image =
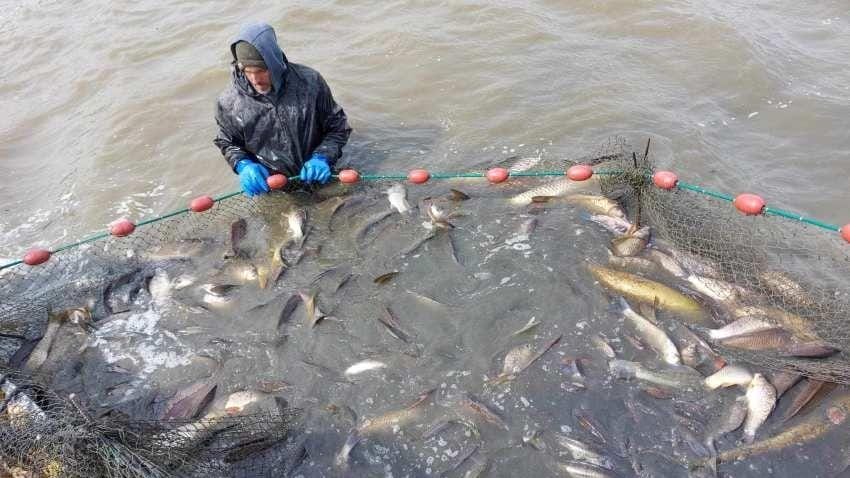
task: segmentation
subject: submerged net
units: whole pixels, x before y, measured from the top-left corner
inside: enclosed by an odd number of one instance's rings
[[[0,426],[0,465],[12,476],[63,477],[129,477],[222,476],[255,476],[268,473],[282,473],[299,451],[292,438],[298,419],[298,410],[283,408],[277,411],[191,420],[172,420],[140,421],[117,416],[92,416],[73,397],[64,398],[20,372],[3,367],[2,371],[4,416]]]
[[[221,274],[219,261],[200,266],[187,258],[195,254],[214,256],[222,251],[234,256],[268,254],[268,240],[287,228],[282,213],[310,204],[310,214],[329,218],[342,205],[333,198],[354,196],[370,185],[352,186],[330,186],[312,194],[276,193],[253,199],[238,195],[219,201],[209,212],[180,214],[142,226],[128,238],[105,237],[54,254],[48,262],[36,267],[19,265],[0,271],[0,361],[10,365],[0,373],[38,408],[24,408],[23,417],[13,418],[7,408],[0,410],[0,465],[29,471],[38,476],[284,476],[305,456],[298,429],[298,411],[284,405],[258,413],[217,416],[213,419],[164,419],[159,411],[145,409],[150,400],[134,396],[115,399],[111,389],[121,389],[121,383],[109,384],[110,367],[125,365],[107,361],[84,367],[78,357],[92,324],[63,322],[61,326],[63,341],[41,354],[38,347],[58,311],[86,309],[100,331],[110,328],[110,318],[126,314],[142,303],[157,303],[153,285],[167,269],[172,286],[176,288],[182,273],[200,276]],[[652,227],[653,247],[687,258],[691,272],[740,287],[733,301],[718,303],[703,295],[683,278],[653,277],[699,298],[719,326],[734,320],[737,310],[761,310],[759,318],[780,326],[796,325],[814,340],[839,350],[830,357],[804,358],[766,350],[754,351],[723,347],[720,355],[771,369],[791,370],[816,379],[850,384],[850,338],[846,329],[850,300],[844,278],[850,270],[846,246],[838,236],[801,223],[774,216],[744,217],[725,200],[683,189],[663,191],[651,184],[652,163],[627,156],[628,146],[622,138],[614,138],[580,162],[596,164],[604,193],[622,203],[632,221]],[[224,339],[204,345],[204,354],[219,370],[237,351]],[[259,338],[274,348],[287,339],[282,335]],[[365,260],[354,255],[335,258],[349,261],[351,267],[364,266]],[[103,391],[85,394],[95,381]],[[152,371],[137,380],[152,381]],[[233,242],[240,242],[248,251],[240,251]],[[252,227],[238,227],[243,220]]]
[[[602,181],[603,192],[627,206],[630,217],[639,219],[641,225],[649,225],[658,248],[692,260],[692,273],[737,286],[733,297],[720,301],[708,299],[685,280],[674,284],[689,289],[711,309],[718,327],[745,316],[764,321],[791,332],[801,343],[823,345],[838,351],[829,357],[794,357],[787,351],[741,349],[720,346],[720,355],[770,369],[791,371],[819,380],[850,384],[850,292],[846,280],[850,271],[850,255],[840,235],[806,223],[769,214],[747,216],[736,210],[729,201],[712,193],[705,194],[679,187],[669,191],[658,188],[652,182],[653,167],[650,161],[628,158],[609,165]]]

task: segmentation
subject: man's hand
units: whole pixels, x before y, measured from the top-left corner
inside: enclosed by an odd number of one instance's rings
[[[266,181],[269,175],[268,169],[261,164],[247,159],[242,159],[236,165],[236,171],[239,175],[240,183],[244,193],[250,197],[266,193],[270,190]]]
[[[331,172],[328,163],[328,159],[324,156],[315,152],[308,161],[303,166],[300,172],[300,180],[306,183],[318,182],[320,184],[324,184],[328,182],[331,176]]]

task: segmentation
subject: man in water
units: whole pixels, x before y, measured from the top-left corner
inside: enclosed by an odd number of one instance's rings
[[[345,112],[334,100],[329,87],[320,74],[309,67],[289,62],[278,44],[274,29],[265,22],[245,25],[229,48],[233,56],[231,85],[218,97],[215,116],[219,131],[214,143],[221,151],[230,167],[238,174],[243,192],[249,196],[260,195],[270,191],[266,181],[271,171],[291,176],[297,174],[302,182],[323,184],[329,181],[332,168],[340,156],[351,132]]]

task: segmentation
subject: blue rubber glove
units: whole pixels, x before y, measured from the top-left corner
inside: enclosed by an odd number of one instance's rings
[[[269,175],[268,169],[261,164],[247,159],[243,159],[236,163],[236,171],[239,175],[240,183],[244,193],[250,197],[266,193],[270,191],[266,179]]]
[[[303,166],[300,172],[300,180],[308,184],[313,182],[317,182],[320,184],[325,184],[330,180],[331,174],[330,166],[328,164],[328,160],[325,156],[315,152],[308,161]]]

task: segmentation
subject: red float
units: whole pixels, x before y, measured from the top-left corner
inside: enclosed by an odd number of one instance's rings
[[[267,177],[266,181],[269,187],[276,190],[281,189],[286,185],[288,180],[286,176],[282,174],[274,174]]]
[[[427,170],[421,169],[415,169],[409,172],[408,177],[409,181],[415,184],[422,184],[426,182],[430,179],[430,174]]]
[[[840,230],[841,236],[848,242],[850,242],[850,224],[847,224],[840,228]]]
[[[499,183],[503,182],[507,180],[509,176],[509,172],[507,169],[499,167],[489,169],[486,173],[486,177],[490,183]]]
[[[119,237],[123,237],[128,235],[132,233],[135,229],[135,224],[127,219],[120,219],[115,221],[109,225],[109,232],[114,236]]]
[[[352,169],[345,169],[339,172],[338,177],[340,182],[346,184],[352,184],[358,182],[360,178],[359,174],[356,170]]]
[[[737,196],[733,201],[734,206],[743,213],[747,215],[758,215],[762,213],[766,204],[763,198],[757,195],[748,193],[744,193]]]
[[[51,257],[51,252],[47,250],[43,249],[31,249],[24,255],[23,262],[28,265],[33,266],[41,264],[47,261]]]
[[[189,207],[191,211],[196,212],[202,212],[210,209],[214,204],[214,199],[209,196],[205,195],[194,198],[190,203]]]
[[[569,179],[575,181],[583,181],[589,179],[593,174],[593,170],[590,166],[581,164],[571,166],[567,171],[566,174]]]
[[[669,190],[675,188],[678,182],[678,178],[676,174],[670,171],[659,171],[653,174],[653,181],[656,186],[662,189]]]

